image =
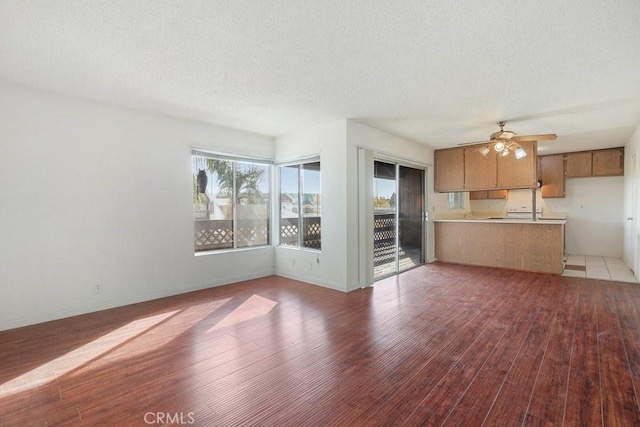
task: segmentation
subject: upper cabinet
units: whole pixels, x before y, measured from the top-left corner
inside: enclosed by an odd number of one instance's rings
[[[541,187],[541,196],[544,198],[554,198],[565,197],[565,175],[564,154],[554,154],[556,155],[539,156],[539,176],[542,184]]]
[[[535,142],[524,142],[519,144],[525,149],[527,156],[521,159],[516,159],[513,153],[506,157],[500,157],[498,153],[493,150],[484,157],[478,150],[487,144],[457,148],[438,150],[434,151],[435,175],[435,192],[451,192],[523,188],[535,188],[536,184],[537,147]]]
[[[624,155],[624,147],[593,151],[592,166],[592,176],[619,176],[623,175]]]
[[[623,164],[624,166],[624,147],[617,148],[580,152],[566,153],[566,178],[580,177],[601,176],[620,176],[624,175]]]
[[[518,159],[512,153],[504,158],[493,150],[484,157],[479,151],[485,144],[435,151],[435,191],[440,192],[478,191],[503,189],[536,188],[539,174],[542,181],[542,197],[564,197],[564,178],[569,177],[606,176],[623,176],[624,147],[617,148],[540,156],[540,163],[538,159],[536,142],[520,142],[519,144],[528,153],[526,157]]]
[[[436,192],[449,192],[464,191],[464,148],[452,148],[454,149],[435,150],[434,155],[435,176],[434,183]]]
[[[542,182],[542,198],[557,197],[564,197],[565,191],[565,178],[589,177],[602,176],[620,176],[624,175],[623,165],[624,163],[624,147],[617,148],[549,155],[539,157],[539,177]]]
[[[508,199],[508,190],[484,190],[482,191],[472,191],[469,193],[470,197],[470,200],[499,199]]]
[[[527,156],[518,160],[513,153],[505,157],[499,157],[497,161],[497,178],[498,176],[497,186],[500,188],[514,189],[519,188],[535,188],[537,185],[537,173],[536,169],[537,161],[537,146],[536,142],[521,142],[517,143],[526,151]]]
[[[464,189],[467,191],[478,189],[494,189],[497,185],[497,157],[493,151],[484,157],[478,150],[477,146],[464,148],[465,155],[464,172]]]
[[[576,152],[572,153],[566,153],[566,177],[586,177],[591,176],[592,170],[592,152]]]

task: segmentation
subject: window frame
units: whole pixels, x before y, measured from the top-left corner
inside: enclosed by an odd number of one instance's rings
[[[274,161],[270,158],[255,156],[236,155],[218,152],[197,148],[191,148],[192,176],[194,172],[193,167],[194,157],[226,161],[230,161],[232,166],[232,185],[233,187],[231,196],[232,216],[232,247],[202,249],[201,251],[196,250],[196,242],[195,227],[198,219],[193,218],[194,226],[194,255],[199,256],[199,255],[240,251],[271,246],[273,241],[273,189]],[[267,218],[267,230],[266,243],[256,245],[238,246],[238,214],[238,205],[236,199],[237,191],[236,184],[238,163],[245,163],[267,166],[267,171],[266,176],[269,195],[266,206]]]
[[[277,173],[277,189],[278,205],[277,209],[278,225],[278,245],[279,247],[320,252],[322,251],[322,233],[320,231],[319,248],[316,248],[304,245],[304,211],[303,207],[304,189],[304,170],[303,165],[317,163],[319,164],[320,182],[322,179],[322,164],[320,156],[312,156],[293,161],[276,163]],[[298,189],[296,198],[298,206],[297,226],[298,230],[297,237],[297,244],[284,244],[282,241],[282,208],[283,202],[282,198],[283,194],[282,187],[282,168],[296,166],[297,172],[297,185]],[[320,223],[322,225],[322,204],[319,215]],[[319,194],[322,195],[322,185],[320,184]]]
[[[463,192],[449,192],[447,197],[448,201],[448,209],[452,210],[453,209],[465,209],[465,196]]]

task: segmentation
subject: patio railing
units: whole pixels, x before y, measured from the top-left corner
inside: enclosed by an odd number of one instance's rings
[[[238,220],[237,231],[237,236],[233,235],[233,220],[216,220],[196,219],[194,223],[194,244],[196,252],[234,248],[234,236],[236,239],[236,247],[249,247],[269,244],[269,223],[267,219]],[[308,248],[321,249],[321,217],[304,217],[304,223],[303,246]],[[280,243],[286,245],[298,245],[298,218],[281,218],[280,223]]]
[[[321,217],[317,216],[305,216],[303,219],[304,228],[303,241],[303,246],[308,248],[321,249]],[[280,243],[284,245],[298,245],[298,218],[281,218],[280,223]]]
[[[386,263],[395,259],[395,241],[396,225],[395,214],[374,214],[374,265],[378,265]]]
[[[228,248],[234,248],[233,220],[196,220],[194,223],[194,239],[196,252]],[[265,245],[269,243],[268,237],[269,233],[269,221],[266,219],[245,219],[238,220],[236,246],[243,247]]]

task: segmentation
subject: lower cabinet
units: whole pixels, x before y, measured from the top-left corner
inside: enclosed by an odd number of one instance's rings
[[[527,271],[561,274],[563,270],[564,232],[564,221],[542,221],[523,223],[508,222],[450,221],[435,221],[435,256],[438,261],[463,264],[488,266]]]

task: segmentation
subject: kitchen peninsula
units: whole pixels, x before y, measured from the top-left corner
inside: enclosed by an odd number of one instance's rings
[[[503,131],[504,122],[499,122],[500,132],[492,134],[489,141],[477,144],[434,151],[435,175],[434,190],[441,193],[471,192],[470,199],[508,199],[507,192],[516,189],[532,189],[532,205],[507,206],[506,212],[478,214],[473,213],[435,217],[435,256],[438,261],[496,267],[528,271],[561,274],[563,270],[565,215],[542,215],[542,210],[536,207],[536,189],[539,185],[537,166],[537,142],[521,140],[513,142],[513,132]]]
[[[445,262],[495,267],[545,273],[561,274],[563,270],[564,232],[565,219],[554,217],[542,217],[535,221],[531,218],[511,219],[481,215],[468,217],[446,217],[435,220],[435,255],[437,260]]]

